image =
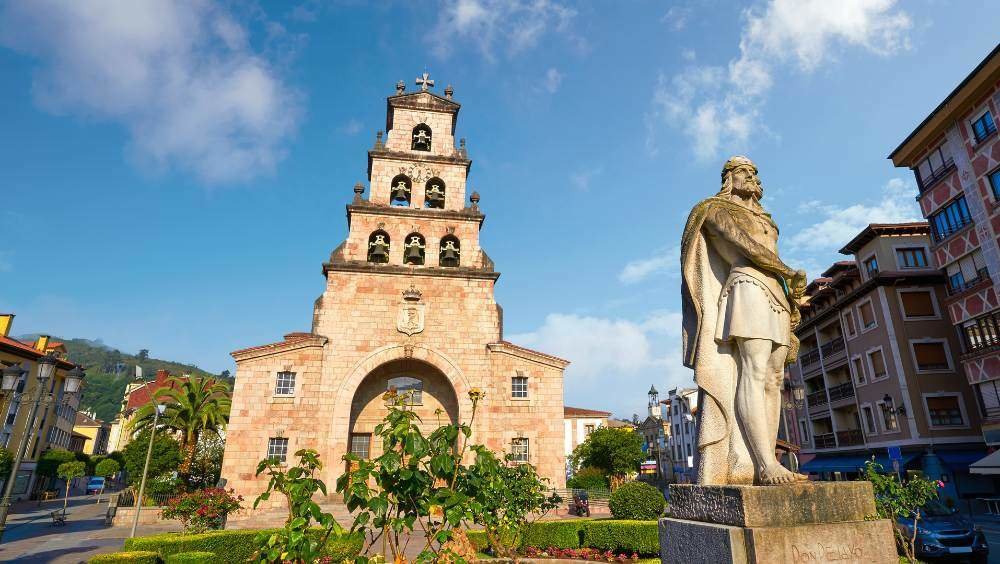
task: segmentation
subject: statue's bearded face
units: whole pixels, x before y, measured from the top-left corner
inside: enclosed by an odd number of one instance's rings
[[[756,200],[760,200],[763,196],[763,192],[761,184],[757,176],[751,168],[747,166],[739,166],[731,172],[732,192],[737,195],[743,197],[752,197]]]

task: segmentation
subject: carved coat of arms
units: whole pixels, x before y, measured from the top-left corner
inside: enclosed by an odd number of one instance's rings
[[[410,289],[403,292],[403,301],[401,302],[397,317],[397,330],[409,336],[422,332],[424,330],[425,316],[425,304],[421,302],[421,293],[412,286]]]

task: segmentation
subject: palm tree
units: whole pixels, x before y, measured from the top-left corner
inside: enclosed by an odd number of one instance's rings
[[[166,405],[165,413],[160,417],[160,426],[177,434],[184,454],[184,458],[177,472],[187,481],[195,455],[198,442],[203,433],[212,433],[218,435],[224,430],[228,420],[231,404],[231,397],[228,386],[212,377],[187,376],[183,378],[170,377],[167,381],[167,387],[160,388],[150,403],[138,409],[128,429],[134,434],[152,428],[156,403],[162,403]]]

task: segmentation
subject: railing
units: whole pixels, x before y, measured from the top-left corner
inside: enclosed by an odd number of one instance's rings
[[[831,402],[855,397],[855,390],[853,385],[850,381],[845,383],[830,387],[828,390],[829,396]]]
[[[990,278],[988,269],[986,267],[977,270],[977,274],[974,278],[967,280],[963,280],[963,282],[957,286],[954,286],[950,280],[946,287],[948,295],[956,295]]]
[[[957,224],[947,226],[943,228],[938,227],[932,223],[932,230],[935,242],[940,242],[947,238],[953,234],[959,232],[972,223],[971,217],[967,218],[962,218],[960,215]]]
[[[851,430],[839,431],[836,434],[837,440],[840,446],[850,446],[864,444],[864,439],[863,432],[859,429],[855,429]]]
[[[949,157],[942,165],[930,173],[927,178],[921,178],[920,174],[915,175],[917,176],[919,191],[922,193],[945,177],[956,167],[953,159]]]
[[[166,506],[168,500],[177,494],[144,494],[142,507],[159,507]],[[137,495],[134,490],[128,489],[117,494],[117,507],[134,507]]]
[[[826,404],[829,402],[825,390],[819,390],[819,391],[811,393],[807,395],[807,402],[810,407],[814,407]]]
[[[985,123],[984,132],[980,137],[978,132],[973,127],[973,136],[975,139],[977,146],[981,144],[991,137],[993,134],[997,133],[997,128],[994,122],[990,121]]]
[[[827,357],[842,351],[847,347],[842,337],[837,337],[836,339],[822,345],[820,348],[824,357]]]
[[[828,433],[824,434],[818,434],[813,436],[815,448],[835,448],[837,445],[835,435],[834,433]]]
[[[801,361],[803,366],[808,366],[819,362],[820,358],[820,353],[819,349],[814,349],[801,355]]]
[[[988,407],[984,409],[986,418],[987,419],[995,420],[1000,418],[1000,407]]]
[[[553,489],[548,493],[557,495],[562,499],[562,503],[566,504],[573,501],[574,492],[586,491],[590,507],[601,506],[607,506],[610,495],[610,490],[604,489],[582,490],[565,488],[567,489]]]

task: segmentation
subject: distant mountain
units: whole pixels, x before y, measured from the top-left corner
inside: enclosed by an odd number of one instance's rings
[[[122,400],[126,386],[134,379],[136,366],[141,366],[144,380],[154,379],[157,371],[163,369],[167,370],[173,375],[187,374],[205,376],[212,376],[232,383],[233,379],[226,373],[220,375],[207,372],[194,365],[159,359],[149,357],[146,349],[136,354],[128,354],[108,346],[99,340],[79,339],[68,339],[52,336],[50,340],[64,343],[67,349],[67,359],[86,368],[86,378],[81,399],[81,410],[93,410],[98,418],[110,423],[120,410]],[[32,343],[37,335],[25,335],[17,338]]]

